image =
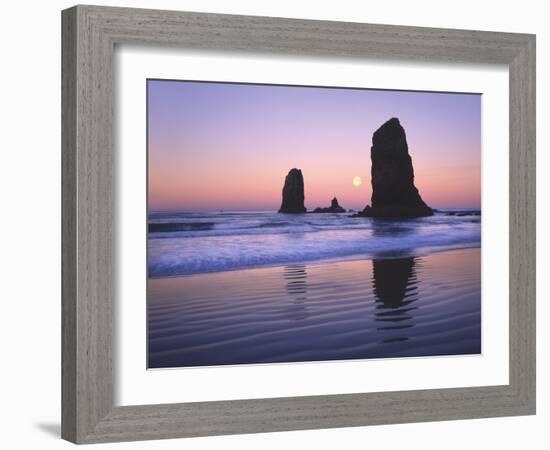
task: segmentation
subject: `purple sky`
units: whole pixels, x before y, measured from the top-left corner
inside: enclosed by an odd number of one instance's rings
[[[415,172],[415,183],[425,201],[434,208],[455,207],[479,208],[481,199],[481,96],[477,94],[454,94],[356,89],[346,89],[148,80],[149,183],[149,209],[154,210],[278,209],[284,178],[292,167],[300,168],[304,176],[307,209],[329,205],[331,197],[336,196],[343,207],[361,208],[370,203],[370,146],[373,132],[391,117],[398,117],[406,133]],[[358,176],[363,180],[358,188],[351,181]]]

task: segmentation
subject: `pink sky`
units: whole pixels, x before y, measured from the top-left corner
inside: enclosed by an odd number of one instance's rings
[[[398,117],[406,133],[415,172],[415,183],[425,201],[434,208],[479,208],[481,199],[481,96],[477,94],[458,94],[255,85],[148,80],[148,200],[150,210],[209,210],[278,209],[285,176],[293,166],[302,170],[305,183],[305,202],[308,209],[328,205],[335,195],[343,207],[358,209],[370,203],[370,152],[372,133],[389,118]],[[357,188],[352,182],[357,175],[364,182]]]

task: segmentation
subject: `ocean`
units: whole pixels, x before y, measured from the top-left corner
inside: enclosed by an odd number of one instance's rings
[[[477,354],[481,353],[481,217],[478,210],[441,210],[431,217],[399,221],[390,221],[368,218],[352,218],[350,214],[312,213],[292,215],[260,211],[150,213],[148,228],[148,368],[156,368],[399,357]]]
[[[148,277],[160,277],[222,271],[300,262],[312,262],[322,260],[426,255],[437,251],[480,246],[481,234],[480,220],[479,211],[455,210],[438,211],[434,216],[404,221],[390,221],[366,218],[353,218],[347,213],[336,214],[328,213],[284,214],[273,212],[152,212],[149,218],[148,249]]]

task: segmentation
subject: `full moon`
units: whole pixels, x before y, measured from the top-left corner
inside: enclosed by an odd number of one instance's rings
[[[361,177],[357,176],[355,177],[354,177],[352,182],[355,187],[359,187],[362,183],[362,181]]]

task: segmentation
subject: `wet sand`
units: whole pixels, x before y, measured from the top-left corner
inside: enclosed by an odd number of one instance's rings
[[[480,248],[471,248],[435,253],[427,256],[390,259],[364,259],[323,262],[148,279],[148,368],[155,368],[241,364],[469,354],[479,354],[481,350],[481,299]]]

